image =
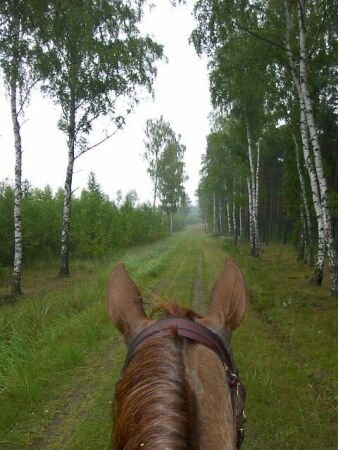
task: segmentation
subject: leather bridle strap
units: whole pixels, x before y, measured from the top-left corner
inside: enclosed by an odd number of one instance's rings
[[[226,347],[219,336],[201,324],[188,318],[176,318],[170,317],[158,320],[141,331],[129,345],[128,352],[124,367],[126,367],[135,353],[140,347],[145,340],[158,334],[162,336],[177,336],[184,337],[203,345],[215,352],[220,359],[226,371],[227,382],[230,389],[231,401],[237,429],[237,448],[239,449],[243,440],[244,434],[243,424],[246,419],[244,411],[245,389],[244,385],[240,381],[238,371],[232,357],[231,353]]]
[[[220,338],[210,330],[201,324],[190,319],[178,318],[164,318],[158,320],[141,331],[131,343],[128,349],[127,362],[131,359],[134,354],[143,341],[159,333],[163,335],[179,336],[184,337],[199,343],[205,346],[216,353],[225,367],[227,371],[237,374],[231,357]]]

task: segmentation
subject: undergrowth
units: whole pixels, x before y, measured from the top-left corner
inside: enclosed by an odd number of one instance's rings
[[[144,283],[147,278],[152,279],[160,272],[179,246],[181,235],[151,245],[132,249],[109,259],[91,261],[75,261],[73,267],[76,281],[78,272],[85,274],[79,283],[47,293],[25,298],[13,306],[4,306],[0,310],[0,427],[3,432],[8,431],[22,416],[29,407],[35,405],[42,399],[58,378],[75,369],[83,360],[85,356],[97,342],[111,339],[113,334],[111,325],[107,319],[105,309],[105,291],[109,273],[118,259],[122,259],[132,277]],[[46,292],[46,285],[42,289]]]

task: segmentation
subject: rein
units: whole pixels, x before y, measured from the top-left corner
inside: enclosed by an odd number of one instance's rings
[[[187,318],[173,318],[171,317],[158,320],[141,331],[130,344],[124,368],[126,367],[133,356],[144,341],[153,336],[159,333],[164,336],[178,336],[186,338],[205,346],[214,352],[218,356],[222,363],[226,373],[226,378],[230,391],[233,412],[236,424],[237,434],[237,449],[239,449],[244,437],[244,433],[243,424],[246,418],[244,410],[245,390],[244,385],[240,382],[238,370],[235,364],[231,353],[226,347],[218,335],[199,323]]]

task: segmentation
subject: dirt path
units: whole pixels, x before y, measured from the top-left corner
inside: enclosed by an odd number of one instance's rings
[[[277,335],[272,335],[270,329],[257,314],[249,310],[244,323],[234,335],[233,341],[235,356],[248,391],[247,412],[249,419],[247,426],[247,436],[242,449],[268,449],[327,450],[335,448],[332,425],[327,410],[310,385],[308,376],[293,357]],[[52,401],[46,406],[46,410],[53,411],[39,426],[38,433],[33,433],[28,448],[39,450],[107,450],[111,426],[111,401],[114,385],[117,380],[124,357],[124,345],[120,336],[102,343],[97,352],[91,354],[73,376],[68,387],[64,386],[60,391],[60,398]],[[165,299],[172,299],[191,307],[201,314],[205,313],[212,286],[224,264],[225,254],[220,241],[211,239],[198,230],[192,230],[185,238],[167,266],[152,282],[140,282],[142,291],[146,291],[145,297],[148,303],[159,302]],[[25,450],[25,448],[14,448],[10,450]]]
[[[49,420],[44,422],[39,429],[40,438],[34,438],[29,442],[30,447],[37,450],[76,449],[77,444],[72,442],[80,424],[88,419],[88,412],[93,410],[98,397],[106,390],[112,392],[112,388],[107,388],[107,385],[112,386],[117,376],[110,374],[113,366],[117,367],[117,374],[121,365],[121,358],[116,358],[116,353],[123,353],[124,345],[122,337],[118,336],[109,346],[102,349],[96,354],[88,359],[83,369],[75,379],[71,380],[70,384],[71,388],[64,392],[62,398],[46,406],[46,411],[53,411]],[[182,282],[180,278],[187,265],[188,258],[185,245],[178,249],[175,259],[179,262],[168,267],[157,282],[150,288],[145,296],[145,300],[149,308],[166,298],[174,298],[173,293]],[[202,306],[202,285],[199,278],[201,267],[200,260],[196,259],[196,270],[194,296],[198,300],[199,310]]]
[[[205,314],[206,310],[206,296],[202,281],[202,254],[200,253],[196,259],[195,270],[195,276],[193,292],[192,305],[192,309],[201,315]]]

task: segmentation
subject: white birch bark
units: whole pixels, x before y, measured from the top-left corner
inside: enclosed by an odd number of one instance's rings
[[[233,229],[233,242],[236,246],[237,244],[237,230],[236,211],[236,191],[235,178],[234,176],[233,183],[233,196],[232,211]]]
[[[219,232],[220,233],[222,233],[222,210],[221,199],[219,199],[218,218]]]
[[[242,206],[240,206],[239,209],[239,239],[242,240],[243,240],[243,230],[242,213]]]
[[[214,191],[213,196],[213,233],[216,234],[216,195]]]
[[[226,212],[227,220],[227,224],[228,238],[232,240],[233,234],[232,224],[230,212],[230,208],[227,190],[227,182],[225,178],[224,184],[225,194]]]
[[[159,151],[156,151],[155,154],[155,174],[154,187],[153,204],[153,208],[155,211],[156,207],[156,203],[158,192],[158,155]]]
[[[59,276],[63,277],[67,277],[70,275],[69,268],[69,244],[70,222],[71,209],[72,187],[73,171],[74,167],[75,155],[75,101],[73,101],[70,110],[69,124],[68,141],[68,159],[64,192],[63,212],[62,221],[61,244],[60,261]]]
[[[259,191],[259,179],[260,157],[260,142],[258,142],[257,145],[257,155],[256,164],[255,185],[255,206],[254,210],[255,218],[255,234],[256,252],[257,252],[256,256],[259,256],[260,244],[260,240],[258,222],[258,213]]]
[[[332,224],[331,216],[328,205],[328,192],[326,179],[324,173],[320,146],[317,128],[314,119],[312,98],[310,94],[308,75],[308,69],[307,65],[308,57],[306,42],[305,15],[304,0],[298,0],[299,43],[300,47],[300,91],[304,102],[306,119],[312,145],[316,172],[318,179],[323,215],[323,221],[327,251],[329,261],[330,275],[330,291],[332,296],[338,297],[337,274],[337,256],[333,241]]]
[[[14,259],[12,279],[12,295],[18,295],[22,294],[21,285],[22,249],[22,225],[21,216],[22,194],[22,147],[21,142],[20,127],[18,119],[17,102],[17,84],[16,80],[12,80],[10,84],[10,93],[11,113],[14,136],[15,150],[15,177],[14,200]]]
[[[250,241],[251,255],[254,256],[254,246],[255,248],[254,241],[254,234],[252,212],[252,205],[253,201],[252,196],[252,191],[251,186],[250,177],[247,177],[248,198],[249,212],[249,237]]]
[[[305,261],[313,265],[313,243],[312,228],[310,210],[307,198],[305,181],[302,167],[300,159],[299,148],[297,139],[294,133],[292,131],[292,136],[294,141],[295,147],[295,152],[297,169],[301,191],[302,206],[301,211],[301,217],[303,221],[303,225],[304,233],[303,237],[304,243],[304,249]]]
[[[231,239],[233,238],[233,230],[231,218],[230,211],[230,206],[228,200],[226,203],[227,218],[228,228],[228,238]]]
[[[259,146],[257,149],[257,164],[255,169],[253,157],[252,143],[248,121],[246,120],[247,141],[249,162],[250,174],[249,180],[250,186],[249,193],[249,207],[251,219],[252,234],[251,247],[251,255],[255,257],[259,257],[259,241],[258,218],[258,186],[256,185],[256,181],[259,176]],[[251,208],[250,206],[251,201]]]
[[[297,76],[292,49],[291,48],[290,40],[291,26],[291,13],[289,1],[285,0],[286,22],[286,45],[290,69],[292,77],[298,96],[300,104],[300,128],[303,147],[304,159],[307,170],[309,175],[313,202],[317,220],[318,242],[318,248],[317,259],[312,277],[312,280],[316,283],[320,285],[322,281],[323,277],[325,250],[325,240],[323,216],[322,206],[316,171],[313,166],[309,145],[308,136],[308,131],[306,122],[305,107],[301,91],[299,79]]]

